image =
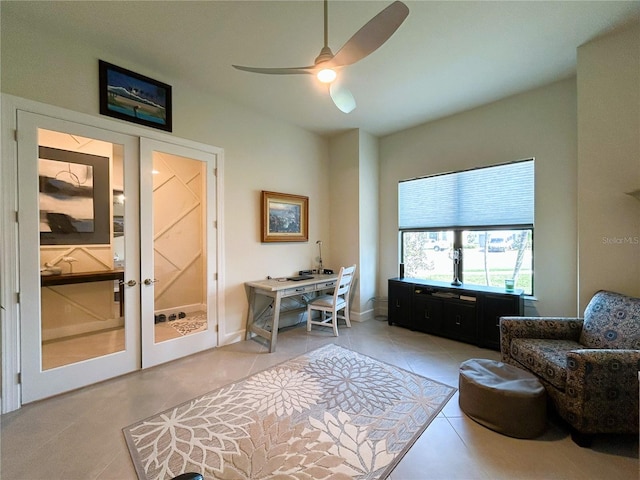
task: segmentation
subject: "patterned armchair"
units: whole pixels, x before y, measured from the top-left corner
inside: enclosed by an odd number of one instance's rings
[[[639,423],[639,393],[638,374],[640,370],[640,299],[606,291],[599,291],[592,298],[585,310],[584,318],[538,317],[501,317],[500,324],[502,361],[532,372],[541,380],[558,412],[571,426],[573,441],[582,446],[590,446],[592,433],[638,433]]]

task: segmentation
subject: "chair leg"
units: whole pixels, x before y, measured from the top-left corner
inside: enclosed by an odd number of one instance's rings
[[[347,328],[351,328],[351,326],[349,314],[349,307],[347,304],[344,309],[344,316]]]
[[[337,311],[334,307],[334,309],[332,312],[332,325],[334,333],[334,336],[338,337],[338,318]]]
[[[310,332],[311,330],[312,325],[311,322],[312,312],[311,308],[307,308],[307,332]]]

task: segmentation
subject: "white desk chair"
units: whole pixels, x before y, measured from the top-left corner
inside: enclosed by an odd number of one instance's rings
[[[357,265],[353,265],[349,267],[341,267],[333,295],[322,295],[309,302],[307,308],[307,331],[310,332],[312,325],[318,325],[333,326],[334,336],[338,336],[338,319],[344,319],[348,328],[351,327],[349,316],[349,293]],[[312,314],[314,310],[320,311],[320,320],[316,321],[312,320]],[[344,315],[337,315],[340,310],[344,310]]]

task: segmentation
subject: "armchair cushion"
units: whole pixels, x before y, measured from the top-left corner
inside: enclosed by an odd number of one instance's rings
[[[585,310],[583,328],[578,342],[587,348],[640,349],[640,298],[635,298],[617,293],[605,291],[599,291],[592,298]]]
[[[577,346],[576,348],[583,348],[578,342],[583,322],[582,318],[564,317],[526,317],[506,316],[500,318],[500,336],[502,361],[506,363],[513,363],[511,352],[512,341],[517,338],[560,340],[574,341]]]
[[[567,374],[567,353],[583,347],[578,343],[571,340],[537,339],[517,338],[512,340],[511,345],[511,357],[539,377],[561,390],[565,389]]]

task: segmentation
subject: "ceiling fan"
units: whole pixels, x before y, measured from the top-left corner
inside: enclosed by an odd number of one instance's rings
[[[399,27],[408,15],[409,11],[408,7],[400,1],[395,1],[376,15],[351,37],[335,55],[328,46],[328,0],[324,0],[324,45],[319,54],[316,58],[313,65],[301,67],[267,68],[232,65],[239,70],[256,73],[281,75],[292,74],[311,74],[316,76],[320,82],[329,84],[329,92],[331,97],[338,109],[345,113],[350,113],[356,106],[355,100],[350,91],[336,82],[338,69],[353,64],[369,55],[385,43]]]

